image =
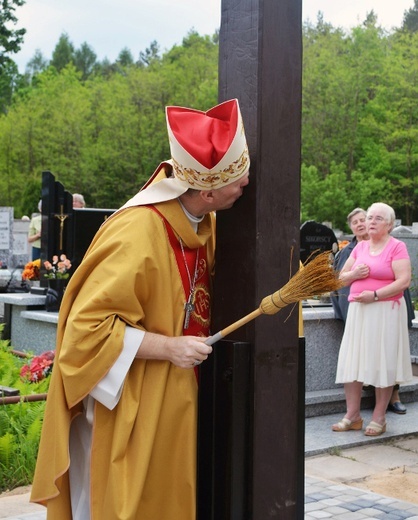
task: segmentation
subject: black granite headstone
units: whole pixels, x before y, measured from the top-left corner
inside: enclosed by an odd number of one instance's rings
[[[104,221],[115,211],[114,209],[94,208],[85,208],[81,209],[75,208],[72,214],[72,224],[73,231],[72,240],[70,243],[71,258],[73,267],[73,272],[80,263],[83,257],[96,233]]]
[[[78,267],[95,234],[103,222],[113,213],[115,209],[91,208],[78,209],[72,207],[73,198],[71,193],[67,191],[61,183],[55,180],[54,174],[45,170],[42,174],[42,222],[41,255],[42,264],[46,259],[50,261],[54,255],[64,254],[72,261],[72,273]]]
[[[312,220],[304,222],[300,229],[300,259],[304,264],[309,258],[311,259],[315,257],[317,253],[328,251],[332,252],[334,255],[338,250],[338,241],[332,229],[325,225]]]

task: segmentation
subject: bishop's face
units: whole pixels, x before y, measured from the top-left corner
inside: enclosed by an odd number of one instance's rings
[[[212,192],[213,198],[214,210],[217,211],[231,208],[236,201],[242,196],[244,188],[249,184],[249,171],[245,175],[236,181],[229,184]]]

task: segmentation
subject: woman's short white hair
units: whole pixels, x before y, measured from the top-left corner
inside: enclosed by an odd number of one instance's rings
[[[367,214],[373,209],[379,210],[383,212],[385,217],[385,220],[390,224],[390,228],[389,232],[393,231],[396,216],[393,208],[387,204],[382,202],[376,202],[378,203],[374,203],[367,209]]]
[[[84,199],[83,195],[78,193],[74,193],[73,196],[73,203],[76,202],[77,202],[82,205],[83,209],[84,208],[86,204]]]

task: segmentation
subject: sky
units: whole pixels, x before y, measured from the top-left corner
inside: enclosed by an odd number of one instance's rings
[[[131,51],[135,60],[139,58],[139,53],[149,47],[152,41],[157,41],[162,52],[181,42],[190,30],[194,29],[201,35],[212,35],[220,25],[221,0],[26,0],[26,4],[16,8],[15,12],[18,22],[16,28],[24,27],[27,31],[21,51],[12,56],[22,73],[37,49],[49,60],[61,34],[67,33],[74,46],[78,49],[85,41],[91,46],[100,61],[106,58],[114,62],[122,49],[127,48]],[[303,0],[302,15],[303,21],[309,20],[315,24],[319,10],[323,13],[325,22],[348,29],[365,21],[366,14],[372,10],[377,14],[379,24],[388,30],[401,25],[405,11],[413,7],[415,0]]]

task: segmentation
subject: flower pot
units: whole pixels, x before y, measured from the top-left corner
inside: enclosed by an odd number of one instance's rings
[[[32,294],[33,291],[36,295],[36,289],[40,287],[40,281],[38,280],[26,280],[26,285],[28,286],[29,290]],[[33,290],[34,288],[34,292]]]
[[[45,303],[45,307],[48,312],[58,312],[60,307],[64,292],[68,281],[65,279],[48,279],[48,287],[46,295]]]

